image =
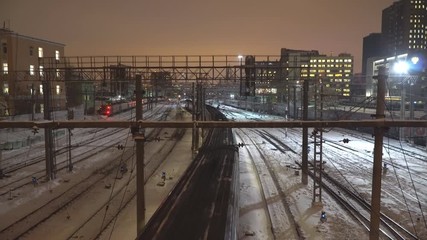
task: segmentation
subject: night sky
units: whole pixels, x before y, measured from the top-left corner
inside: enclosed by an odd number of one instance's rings
[[[337,55],[345,51],[355,56],[355,72],[359,72],[361,67],[362,43],[364,37],[373,32],[381,32],[381,14],[383,9],[391,5],[396,0],[241,0],[62,0],[0,0],[0,21],[17,33],[66,44],[65,52],[66,56],[119,55],[247,55],[279,55],[281,48],[312,50],[318,50],[322,53]]]

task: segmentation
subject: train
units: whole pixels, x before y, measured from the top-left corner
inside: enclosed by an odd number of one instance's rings
[[[108,117],[118,113],[133,109],[136,107],[136,101],[134,100],[125,101],[121,100],[123,101],[108,101],[100,103],[97,112],[99,115],[103,115]],[[147,98],[143,98],[145,99],[142,99],[142,105],[143,105],[147,104],[149,100]],[[158,97],[156,102],[163,101],[163,98]]]
[[[124,102],[120,102],[112,103],[110,102],[105,104],[101,104],[97,111],[97,112],[99,115],[103,115],[108,117],[117,113],[118,113],[135,108],[136,104],[136,101],[128,101]]]

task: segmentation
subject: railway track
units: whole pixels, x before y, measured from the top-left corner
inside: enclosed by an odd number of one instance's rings
[[[69,216],[74,214],[69,212],[68,209],[77,208],[77,206],[85,206],[85,197],[88,193],[105,187],[106,180],[112,178],[117,179],[119,174],[119,166],[124,162],[129,163],[134,156],[134,151],[128,148],[128,151],[124,151],[122,156],[115,159],[111,160],[96,171],[80,181],[71,186],[63,192],[59,193],[27,215],[21,217],[16,221],[0,231],[0,239],[7,239],[26,238],[33,235],[41,225],[48,224],[51,219],[57,219],[59,214],[67,214],[68,221],[72,222],[74,218]],[[136,188],[129,185],[134,181],[134,171],[131,169],[128,180],[125,184],[117,185],[112,193],[110,198],[102,203],[95,212],[91,208],[86,215],[88,220],[81,221],[81,219],[74,223],[76,227],[72,233],[63,233],[65,238],[58,236],[61,239],[73,239],[77,236],[86,235],[84,237],[100,235],[106,229],[120,212],[134,197]],[[167,155],[176,144],[176,139],[182,136],[185,130],[179,129],[170,134],[170,140],[166,145],[162,147],[163,153]],[[146,162],[148,171],[146,177],[147,180],[155,171],[164,159],[164,154],[163,157],[157,156]],[[110,209],[109,213],[103,221],[102,227],[99,232],[94,232],[92,228],[103,214],[103,209]],[[160,130],[153,132],[158,139],[164,131]],[[120,202],[120,206],[115,212],[113,206],[117,206],[118,199]],[[147,147],[158,144],[155,142],[148,142]],[[91,229],[90,235],[86,229]],[[122,193],[126,193],[126,198]]]
[[[80,147],[89,147],[89,149],[76,154],[72,154],[73,158],[73,164],[84,162],[102,152],[114,148],[126,138],[129,134],[128,130],[118,129],[103,129],[100,135],[100,131],[96,131],[97,136],[87,138],[79,142],[77,146],[74,146],[74,150]],[[30,170],[30,173],[18,176],[17,178],[5,179],[0,187],[0,197],[11,193],[25,186],[32,184],[32,177],[43,180],[45,177],[45,171],[42,167],[37,170]],[[67,160],[68,147],[64,147],[54,152],[56,157],[59,161],[56,162],[57,172],[68,168],[68,158]],[[158,121],[164,121],[169,113],[170,109],[165,110],[162,108],[147,116],[148,119],[156,115]],[[148,140],[158,138],[159,129],[150,129],[146,136]],[[25,165],[26,169],[45,160],[43,155],[31,160],[32,164]],[[105,139],[110,139],[114,136],[113,141],[109,140],[105,142]],[[14,169],[14,171],[20,170],[24,167]],[[163,113],[159,116],[157,116],[160,111]],[[90,145],[95,143],[95,147]]]
[[[357,193],[354,192],[354,189],[349,189],[344,185],[333,177],[323,171],[323,176],[324,180],[321,184],[324,189],[345,209],[369,231],[368,227],[370,223],[370,204]],[[418,239],[418,237],[383,213],[381,213],[381,230],[384,237],[391,239]],[[280,152],[285,153],[291,148],[280,139],[265,131],[262,132],[258,130],[259,133],[265,133],[263,138],[278,149]],[[309,174],[313,178],[312,172],[310,170]],[[297,163],[300,167],[299,163]]]
[[[146,225],[143,233],[137,239],[224,239],[224,236],[231,236],[230,239],[235,239],[236,228],[236,219],[239,215],[234,211],[238,210],[234,196],[238,190],[233,174],[235,170],[236,152],[233,136],[230,129],[208,129],[206,134],[204,143],[199,152],[176,185]]]
[[[237,137],[244,142],[251,159],[251,163],[254,169],[256,169],[257,181],[261,189],[261,193],[263,197],[263,200],[269,220],[268,221],[271,225],[271,232],[273,236],[273,239],[282,239],[286,238],[297,239],[305,239],[299,225],[295,220],[294,216],[287,201],[288,198],[283,188],[277,175],[277,166],[274,166],[266,157],[263,151],[253,139],[245,132],[238,130],[236,133]],[[289,227],[283,226],[283,216],[287,216],[287,222],[289,223]],[[268,199],[275,198],[276,194],[280,200],[275,203],[271,203]],[[257,161],[254,159],[259,159],[262,161]],[[255,152],[250,150],[254,148]],[[260,176],[262,176],[262,181],[260,177]],[[277,205],[279,201],[279,206]]]
[[[40,151],[33,151],[33,155],[37,156],[32,156],[28,159],[26,158],[30,156],[29,151],[33,150],[30,147],[28,151],[21,152],[19,153],[15,153],[11,156],[2,158],[2,169],[4,174],[10,174],[21,169],[38,163],[45,160],[44,151],[44,144],[40,143],[35,147],[40,148]],[[116,133],[124,131],[121,129],[93,129],[89,130],[85,129],[78,129],[72,134],[75,136],[86,134],[88,131],[92,135],[86,135],[87,137],[79,142],[71,146],[71,147],[75,149],[81,146],[86,146],[94,143],[100,139],[108,137]],[[161,121],[164,115],[170,112],[170,108],[165,110],[163,104],[162,107],[154,109],[154,111],[147,112],[149,113],[143,118],[148,119],[156,118]],[[59,148],[55,150],[55,155],[63,154],[69,152],[69,146],[58,146]],[[128,114],[128,112],[124,112],[119,115],[130,121],[134,120],[134,116],[127,117],[123,114]],[[23,157],[24,160],[20,160],[17,164],[17,159],[21,159]],[[160,112],[163,116],[158,117],[157,116]]]

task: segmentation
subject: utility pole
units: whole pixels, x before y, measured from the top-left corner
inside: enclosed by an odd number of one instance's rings
[[[32,83],[31,88],[31,120],[34,121],[35,119],[35,94],[34,83]]]
[[[2,163],[1,165],[2,161],[2,150],[0,147],[0,179],[3,179],[4,175],[2,167]]]
[[[194,112],[196,119],[196,121],[200,121],[202,116],[203,107],[202,106],[202,87],[200,82],[198,82],[196,88],[196,109]],[[195,131],[196,131],[195,134],[196,137],[195,142],[196,149],[198,149],[200,145],[200,128],[196,126]]]
[[[400,104],[400,120],[405,120],[406,96],[406,87],[404,83],[404,81],[402,81],[401,99]],[[404,127],[400,127],[399,130],[399,141],[404,141],[404,132],[405,128]]]
[[[380,212],[381,208],[381,188],[382,166],[382,153],[383,143],[384,127],[375,127],[374,130],[375,140],[373,169],[372,186],[371,207],[370,240],[375,240],[379,239]],[[385,99],[385,95],[386,89],[385,85],[387,77],[385,67],[380,67],[379,70],[378,76],[374,77],[378,80],[377,98],[376,115],[376,119],[384,119]]]
[[[192,134],[192,147],[193,153],[195,152],[197,148],[196,143],[196,137],[197,139],[196,132],[196,111],[195,96],[196,92],[195,91],[195,83],[192,83],[192,111],[193,109],[192,118],[193,123]]]
[[[70,128],[68,128],[68,169],[70,173],[73,169],[72,158],[71,154],[71,150],[72,144],[71,143],[72,129]],[[70,120],[74,119],[74,111],[71,109],[67,107],[67,119]]]
[[[297,113],[296,105],[297,101],[296,103],[296,88],[297,88],[295,84],[293,87],[293,117],[294,119],[298,118],[295,116],[297,116],[296,111]]]
[[[323,128],[314,128],[312,135],[314,140],[314,145],[313,149],[314,155],[313,163],[314,167],[313,172],[314,177],[313,182],[313,199],[312,204],[315,206],[323,206],[322,199],[322,186],[323,156]],[[315,119],[322,121],[323,119],[323,87],[322,80],[320,79],[315,85],[316,98],[315,105]],[[317,84],[318,82],[320,85],[320,93],[318,93]],[[318,107],[319,103],[320,101],[320,107]],[[320,112],[319,115],[316,113]]]
[[[144,140],[145,142],[144,130],[139,127],[137,129],[133,129],[132,132],[134,139],[136,142],[136,151],[137,185],[137,236],[139,236],[143,231],[145,224],[145,183],[144,164],[145,166],[144,157]],[[143,115],[142,94],[141,79],[141,75],[136,75],[136,82],[135,86],[136,90],[136,121],[143,121]]]
[[[302,154],[302,183],[306,185],[307,183],[308,185],[308,129],[307,127],[303,127],[303,136],[302,143],[303,141]],[[307,121],[308,119],[308,100],[309,80],[305,78],[303,85],[303,116],[303,121]]]
[[[71,137],[72,135],[71,130],[72,129],[68,128],[68,161],[69,159],[68,165],[68,169],[70,173],[73,169],[72,159],[71,152]]]
[[[50,127],[46,127],[44,131],[45,131],[45,146],[46,168],[46,180],[49,181],[54,179],[55,177],[55,168],[53,159],[54,159],[53,153],[54,145],[52,132],[52,128]],[[44,105],[44,119],[48,121],[52,120],[51,119],[51,106],[50,101],[51,95],[51,91],[49,78],[50,76],[49,72],[45,72],[45,77],[43,81],[42,80],[43,85]]]

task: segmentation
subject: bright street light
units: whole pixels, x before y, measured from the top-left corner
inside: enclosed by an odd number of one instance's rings
[[[393,70],[395,73],[404,74],[408,73],[409,66],[407,62],[401,61],[397,62],[396,62],[393,67]]]

